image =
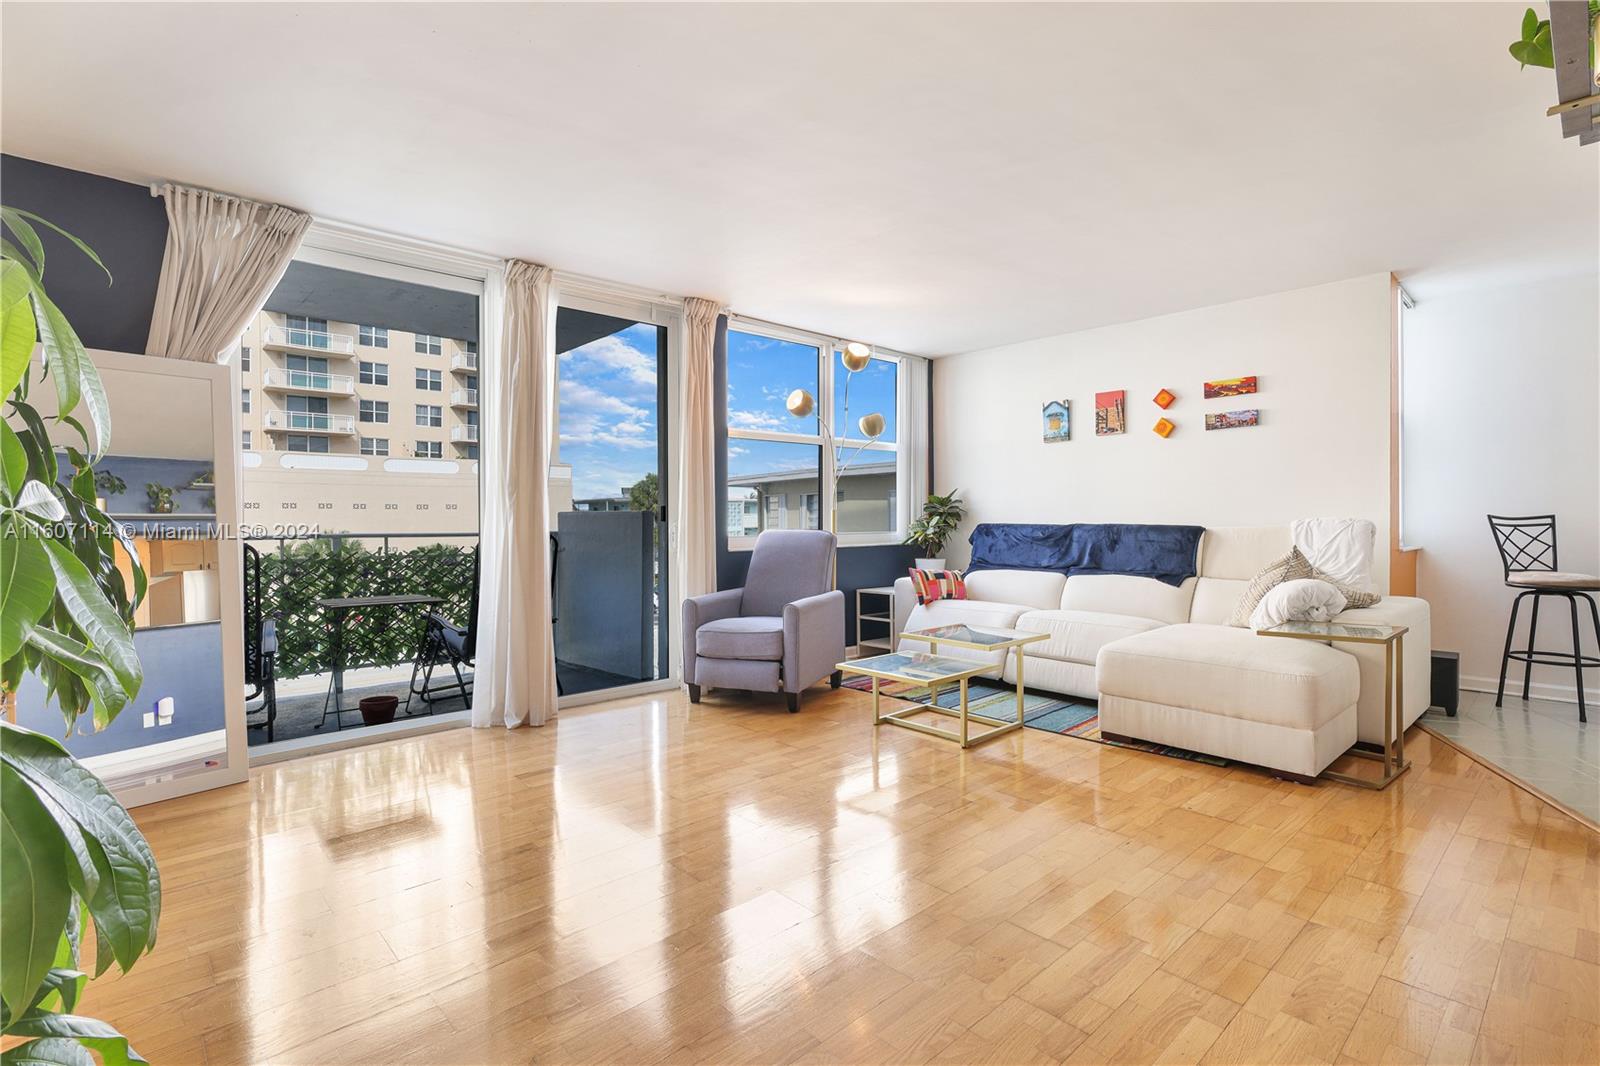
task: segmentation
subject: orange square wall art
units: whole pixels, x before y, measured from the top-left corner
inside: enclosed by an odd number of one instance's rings
[[[1205,382],[1203,386],[1203,394],[1206,399],[1230,397],[1257,393],[1257,376],[1249,376],[1230,379],[1223,379]]]
[[[1178,397],[1166,388],[1162,388],[1153,398],[1153,402],[1159,407],[1166,410]]]
[[[1163,417],[1158,420],[1153,427],[1153,431],[1159,436],[1163,438],[1169,437],[1176,427],[1175,423],[1168,419]]]
[[[1116,435],[1126,432],[1125,403],[1125,389],[1095,393],[1095,431],[1097,436]]]

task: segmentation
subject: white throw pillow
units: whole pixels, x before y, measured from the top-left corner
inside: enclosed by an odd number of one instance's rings
[[[1291,529],[1293,543],[1314,567],[1332,580],[1365,592],[1377,592],[1372,573],[1376,543],[1376,526],[1371,520],[1343,518],[1318,518],[1293,521]]]
[[[1347,598],[1331,583],[1317,579],[1296,579],[1283,582],[1275,586],[1264,595],[1250,616],[1250,627],[1255,630],[1265,629],[1290,621],[1329,621],[1345,609]]]

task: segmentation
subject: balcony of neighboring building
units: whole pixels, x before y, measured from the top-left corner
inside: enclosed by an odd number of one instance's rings
[[[475,425],[459,425],[451,428],[450,438],[453,443],[467,445],[477,444],[479,440],[479,427]]]
[[[468,374],[477,374],[479,367],[479,355],[475,352],[458,351],[451,356],[450,367],[452,372]]]
[[[298,395],[350,398],[355,394],[355,381],[353,377],[299,369],[267,368],[262,373],[262,386],[266,391]]]
[[[283,433],[314,434],[345,437],[356,435],[356,420],[354,415],[306,411],[282,410],[268,410],[263,413],[263,426],[268,433]]]
[[[478,406],[478,390],[474,388],[457,388],[452,390],[451,397],[451,407],[458,408],[476,410]]]
[[[356,338],[353,334],[273,324],[265,327],[262,332],[262,345],[265,349],[292,353],[347,358],[354,357],[356,350]]]

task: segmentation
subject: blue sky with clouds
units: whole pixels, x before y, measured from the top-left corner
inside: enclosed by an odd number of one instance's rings
[[[653,325],[639,324],[560,354],[560,457],[572,467],[576,500],[617,495],[657,468],[657,447],[660,422],[657,401],[657,330]],[[729,427],[805,433],[817,432],[816,418],[798,419],[786,412],[785,399],[795,387],[818,393],[816,348],[798,343],[730,330],[728,348]],[[896,364],[876,359],[850,385],[849,436],[859,436],[855,423],[868,412],[883,413],[887,425],[882,441],[895,440]],[[816,449],[798,445],[736,440],[729,441],[729,470],[735,475],[816,465]],[[835,353],[829,364],[835,377],[835,425],[843,429],[843,388],[846,374]]]

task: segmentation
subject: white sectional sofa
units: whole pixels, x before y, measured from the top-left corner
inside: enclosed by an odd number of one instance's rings
[[[1026,687],[1099,700],[1101,730],[1264,766],[1293,776],[1313,777],[1357,741],[1383,743],[1383,647],[1269,638],[1226,624],[1251,578],[1293,546],[1289,526],[1208,528],[1200,542],[1198,574],[1177,588],[1151,578],[984,569],[966,576],[967,599],[918,605],[908,576],[895,583],[894,635],[901,651],[926,651],[925,643],[900,641],[902,631],[958,623],[1001,626],[1048,634],[1050,639],[1025,646]],[[1405,625],[1403,721],[1411,723],[1429,706],[1431,645],[1429,606],[1421,599],[1389,596],[1373,607],[1343,612],[1338,619]],[[990,661],[1007,682],[1016,680],[1010,657],[944,646],[940,653]]]

